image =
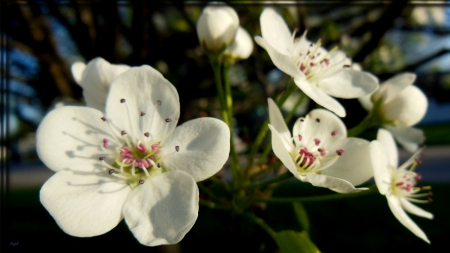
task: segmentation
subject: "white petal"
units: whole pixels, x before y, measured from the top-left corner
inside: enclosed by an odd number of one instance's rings
[[[149,66],[135,67],[124,73],[117,78],[111,86],[106,108],[106,116],[117,128],[119,133],[124,130],[136,139],[143,139],[144,133],[149,132],[152,141],[161,141],[172,132],[176,125],[179,118],[180,108],[178,93],[172,84],[167,80],[156,70]],[[125,99],[125,103],[121,103],[121,99]],[[146,115],[140,116],[142,111]]]
[[[367,72],[357,71],[349,69],[343,69],[336,74],[329,77],[318,82],[318,87],[328,94],[335,97],[344,98],[357,98],[371,93],[377,89],[379,85],[376,77],[371,74]]]
[[[73,165],[89,163],[93,160],[97,161],[99,157],[105,156],[105,152],[101,148],[104,139],[113,140],[106,123],[100,119],[103,115],[100,111],[87,107],[64,106],[56,109],[48,113],[44,118],[37,129],[36,138],[36,147],[38,155],[42,162],[52,170],[57,171],[67,168]]]
[[[280,110],[279,109],[275,102],[270,98],[268,98],[268,104],[270,123],[274,128],[277,132],[281,138],[281,139],[287,150],[291,150],[293,146],[291,138],[291,134],[285,122]]]
[[[40,201],[52,216],[63,231],[73,236],[86,237],[94,236],[106,233],[116,226],[122,219],[122,207],[131,189],[124,181],[118,181],[116,177],[110,175],[103,167],[96,171],[87,172],[83,165],[72,166],[72,171],[63,170],[58,172],[49,179],[43,186],[40,191]]]
[[[402,73],[393,77],[382,83],[379,90],[377,92],[375,96],[376,100],[378,100],[382,95],[383,99],[383,103],[387,103],[389,102],[401,93],[404,89],[412,84],[416,78],[416,75],[412,73]]]
[[[339,102],[328,95],[320,89],[306,80],[297,78],[294,77],[294,81],[299,88],[309,97],[318,104],[333,112],[339,116],[341,117],[345,117],[346,113],[344,108]]]
[[[253,50],[253,41],[250,35],[243,27],[239,27],[236,33],[236,36],[234,42],[225,50],[223,54],[236,59],[247,59],[251,54]]]
[[[274,49],[280,53],[288,56],[293,45],[292,35],[286,23],[282,17],[275,10],[271,8],[265,8],[261,14],[260,19],[261,30],[262,36],[267,43]],[[265,48],[262,44],[261,46]]]
[[[294,136],[297,143],[298,139],[298,134],[302,136],[301,144],[309,149],[316,145],[314,140],[316,139],[320,140],[319,147],[326,147],[332,143],[345,139],[347,135],[347,131],[345,126],[341,119],[331,112],[323,109],[315,109],[306,115],[304,121],[298,120],[294,126]]]
[[[191,175],[197,181],[201,181],[210,177],[219,171],[223,166],[229,157],[230,145],[230,131],[228,127],[223,121],[212,118],[199,118],[187,122],[176,128],[172,136],[170,136],[164,144],[161,153],[164,167],[168,170],[181,170]],[[175,152],[175,146],[179,146],[179,151]]]
[[[344,150],[344,153],[338,158],[336,162],[322,172],[322,174],[342,179],[347,181],[353,185],[358,185],[364,183],[373,176],[373,171],[370,156],[370,146],[368,141],[358,138],[347,138],[344,140],[333,144],[328,147],[328,152],[336,155],[335,151],[339,149]]]
[[[185,235],[192,227],[197,219],[199,206],[199,194],[197,186],[194,179],[189,175],[182,171],[170,171],[147,179],[143,184],[138,186],[131,192],[124,205],[123,211],[126,222],[133,233],[140,243],[149,246],[153,246],[165,244],[175,244],[182,240]]]
[[[78,62],[73,63],[71,66],[71,72],[74,79],[77,83],[78,84],[80,85],[83,73],[86,67],[86,64],[78,61]]]
[[[313,186],[328,188],[339,193],[348,193],[359,192],[365,190],[367,190],[367,188],[356,188],[349,182],[342,179],[337,178],[325,175],[315,174],[308,174],[302,177],[302,181],[310,182]]]
[[[384,150],[387,157],[388,165],[392,168],[398,168],[398,159],[399,161],[398,155],[398,151],[393,137],[390,132],[380,128],[378,131],[377,135],[377,139],[382,145]]]
[[[299,178],[299,174],[297,170],[297,168],[293,161],[293,159],[289,152],[292,150],[287,150],[281,137],[276,130],[270,123],[269,125],[272,135],[272,147],[275,154],[287,168],[295,177]]]
[[[424,116],[427,110],[428,104],[427,98],[423,92],[414,85],[410,85],[403,89],[402,92],[389,102],[387,103],[383,103],[382,107],[385,117],[391,120],[397,121],[397,126],[406,127],[412,126],[420,121]]]
[[[411,203],[407,200],[403,198],[400,198],[401,206],[408,212],[415,215],[425,218],[429,219],[433,219],[433,214],[429,212],[424,210],[417,206]]]
[[[83,95],[85,99],[87,106],[103,111],[105,110],[105,106],[108,92],[111,84],[115,78],[124,72],[131,68],[126,65],[117,65],[111,64],[102,58],[98,57],[89,62],[86,67],[84,71],[81,79],[79,84],[83,87]]]
[[[373,103],[371,99],[373,93],[367,95],[359,97],[358,100],[363,108],[367,111],[371,111],[373,107]]]
[[[403,127],[385,126],[385,127],[394,137],[407,151],[412,152],[416,152],[419,148],[420,144],[423,144],[425,137],[423,131],[420,129],[415,128],[411,127]]]
[[[375,140],[370,143],[371,161],[374,175],[374,179],[380,194],[384,195],[388,192],[391,182],[391,173],[389,167],[389,161],[383,146],[379,141]]]
[[[410,230],[414,234],[428,243],[430,243],[425,233],[411,220],[402,208],[400,203],[397,197],[393,196],[387,196],[388,203],[391,210],[394,215],[399,221],[400,223]]]
[[[258,36],[254,37],[256,43],[262,47],[266,50],[275,66],[282,71],[287,74],[291,76],[291,77],[303,79],[306,77],[294,63],[291,59],[289,55],[280,53],[270,45],[267,41],[262,38]]]

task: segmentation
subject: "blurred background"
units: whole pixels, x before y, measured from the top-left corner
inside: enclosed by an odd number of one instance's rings
[[[201,209],[198,222],[179,245],[149,248],[139,245],[123,222],[109,233],[91,238],[75,238],[63,233],[39,201],[39,188],[53,173],[39,161],[35,148],[35,132],[40,122],[49,110],[66,105],[84,105],[81,87],[76,84],[70,72],[70,65],[78,61],[87,62],[96,57],[101,57],[112,63],[136,66],[147,64],[159,70],[177,89],[180,96],[181,108],[180,124],[192,118],[208,116],[220,118],[220,106],[216,96],[213,72],[207,57],[200,47],[196,32],[196,22],[205,3],[197,1],[55,1],[15,1],[1,0],[1,116],[2,206],[1,247],[8,252],[35,249],[64,249],[76,247],[98,249],[107,249],[125,245],[126,249],[143,249],[153,252],[242,252],[277,252],[276,244],[262,231],[244,219],[224,213]],[[283,16],[291,30],[298,28],[300,34],[308,27],[308,39],[316,42],[320,37],[328,49],[337,45],[365,70],[373,73],[382,81],[404,71],[417,73],[416,84],[429,98],[428,112],[417,127],[424,129],[427,146],[423,163],[418,169],[422,174],[424,183],[433,187],[434,203],[426,205],[425,209],[435,214],[435,221],[412,218],[426,233],[432,242],[431,247],[414,236],[393,217],[383,196],[326,202],[315,205],[305,205],[311,220],[311,238],[323,252],[334,252],[344,249],[348,252],[392,252],[397,251],[445,252],[445,237],[450,235],[450,199],[447,195],[450,190],[450,8],[448,1],[428,4],[399,0],[384,3],[368,2],[335,1],[319,4],[309,0],[298,4],[278,4],[274,1],[229,2],[238,13],[241,25],[253,36],[260,35],[259,17],[264,7],[272,4]],[[250,58],[234,65],[230,72],[234,102],[236,148],[244,157],[267,115],[267,97],[276,98],[286,87],[290,78],[275,68],[267,53],[256,45]],[[325,189],[316,189],[305,184],[291,183],[277,189],[274,193],[286,196],[304,196],[330,193]],[[340,100],[347,110],[347,116],[343,120],[349,129],[359,123],[367,114],[356,99]],[[291,205],[271,205],[266,208],[269,223],[279,229],[292,223],[279,213],[293,212]],[[300,117],[316,106],[306,100],[296,113]],[[364,138],[375,139],[376,129],[364,133]],[[401,151],[402,161],[411,155],[405,151]],[[296,102],[286,102],[286,110]]]

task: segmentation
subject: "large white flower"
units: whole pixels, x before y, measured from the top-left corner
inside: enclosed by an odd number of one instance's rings
[[[376,77],[366,72],[358,71],[351,69],[351,60],[347,58],[345,53],[339,50],[335,49],[328,51],[321,47],[321,42],[313,43],[306,39],[306,30],[301,38],[295,39],[295,31],[292,35],[287,25],[283,19],[276,11],[271,8],[265,8],[260,18],[262,37],[256,36],[254,41],[267,51],[274,64],[282,71],[293,77],[296,84],[304,93],[318,104],[332,111],[341,117],[345,117],[346,113],[344,107],[336,100],[329,96],[344,98],[356,98],[370,93],[378,88],[378,81]]]
[[[105,105],[108,92],[111,84],[117,76],[130,69],[130,66],[124,65],[118,65],[112,64],[100,57],[90,60],[87,65],[82,62],[75,62],[71,67],[72,74],[75,80],[83,89],[83,95],[87,106],[103,111],[105,110]]]
[[[371,113],[376,115],[383,127],[390,131],[400,144],[407,150],[411,152],[415,152],[423,142],[425,138],[422,130],[411,127],[419,122],[424,116],[427,110],[428,104],[426,96],[420,89],[413,85],[416,75],[412,73],[401,73],[389,79],[381,84],[379,89],[373,93],[359,98],[361,105]]]
[[[374,172],[374,178],[380,193],[386,196],[390,208],[395,217],[407,228],[417,236],[430,244],[430,242],[425,234],[408,216],[405,211],[425,218],[432,219],[434,215],[409,202],[422,203],[428,203],[431,199],[423,200],[417,198],[430,197],[429,193],[425,193],[419,194],[418,192],[424,189],[429,189],[429,187],[417,187],[416,182],[422,177],[413,171],[420,161],[418,160],[421,150],[417,151],[413,156],[398,168],[398,154],[396,145],[392,136],[389,132],[383,129],[378,130],[377,140],[371,142],[371,156]]]
[[[130,229],[141,244],[149,246],[178,243],[195,223],[198,213],[199,192],[196,183],[211,176],[221,169],[228,157],[230,132],[226,124],[214,118],[202,118],[189,121],[176,128],[180,110],[178,92],[159,72],[148,66],[133,68],[119,76],[111,85],[106,104],[106,113],[87,107],[61,107],[50,112],[43,120],[37,131],[37,151],[40,158],[49,168],[57,172],[43,186],[40,192],[41,202],[64,231],[72,236],[87,237],[103,234],[112,229],[124,218]]]
[[[344,193],[361,191],[366,188],[355,188],[354,185],[358,185],[368,180],[373,174],[371,167],[369,146],[369,142],[365,140],[357,138],[346,138],[347,134],[346,128],[342,121],[334,114],[324,109],[316,109],[312,111],[304,118],[299,118],[294,125],[292,136],[285,123],[281,113],[273,100],[268,98],[270,122],[269,127],[272,133],[272,140],[273,150],[275,154],[295,177],[303,181],[309,182],[316,186],[328,188],[337,192]]]

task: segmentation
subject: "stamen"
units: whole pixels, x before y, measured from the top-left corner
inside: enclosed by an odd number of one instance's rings
[[[315,138],[314,141],[316,146],[317,146],[322,142],[317,138]]]
[[[178,153],[180,149],[179,146],[175,146],[175,149]]]
[[[101,117],[101,120],[105,122],[106,120],[106,118],[105,117]]]
[[[319,148],[318,151],[320,152],[321,156],[325,156],[326,154],[326,153],[325,149],[321,148]]]
[[[150,135],[147,131],[146,133],[145,131],[144,136],[149,137]]]
[[[352,66],[350,65],[344,65],[343,68],[350,68]]]
[[[338,150],[336,150],[337,155],[341,156],[344,152],[344,150],[340,149]]]
[[[157,167],[160,168],[161,168],[161,164],[159,163],[157,163]]]
[[[299,133],[298,137],[299,141],[302,141],[302,137]]]
[[[167,118],[166,117],[165,122],[169,123],[173,121],[171,120],[173,119]]]
[[[331,136],[335,136],[339,133],[337,132],[339,131],[335,130],[331,132]]]
[[[99,160],[102,161],[107,157],[99,157]]]
[[[157,103],[160,107],[162,103],[161,100],[158,100]]]
[[[127,134],[125,130],[122,130],[121,133],[122,136]]]
[[[109,175],[113,175],[111,174],[115,173],[115,169],[111,169],[108,171]]]
[[[108,140],[109,139],[105,138],[103,140],[103,146],[104,148],[108,148]]]
[[[140,115],[141,117],[145,115],[146,115],[146,113],[142,111],[141,111]]]
[[[139,182],[139,184],[144,184],[145,180],[144,179],[140,179]]]
[[[316,118],[316,122],[319,123],[320,123],[320,119],[318,118]]]
[[[126,101],[123,97],[120,101],[120,103],[125,103]]]

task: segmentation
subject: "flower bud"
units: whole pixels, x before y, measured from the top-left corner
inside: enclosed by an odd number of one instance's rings
[[[234,40],[239,24],[239,19],[237,14],[234,9],[220,2],[213,2],[204,8],[197,22],[197,32],[201,46],[207,51],[214,52],[220,52],[230,45]]]
[[[224,55],[228,57],[231,61],[237,60],[241,60],[246,59],[249,57],[253,50],[253,41],[249,34],[244,28],[240,27],[239,27],[236,33],[236,36],[234,42],[224,51]]]

